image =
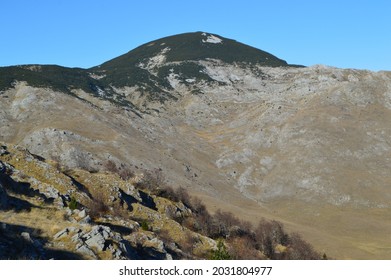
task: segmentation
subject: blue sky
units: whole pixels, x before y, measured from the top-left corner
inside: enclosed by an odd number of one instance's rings
[[[0,0],[0,66],[23,64],[56,64],[71,67],[91,67],[125,53],[143,43],[166,36],[187,32],[204,31],[227,37],[269,52],[290,63],[307,65],[324,64],[338,67],[376,70],[391,70],[391,0],[357,0],[353,1],[335,0],[256,0],[224,1],[148,0]]]

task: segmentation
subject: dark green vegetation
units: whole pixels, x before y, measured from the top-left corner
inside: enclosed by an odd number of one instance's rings
[[[54,90],[74,95],[73,90],[80,89],[97,97],[108,100],[117,105],[135,109],[134,105],[123,96],[116,93],[114,88],[129,87],[137,87],[141,94],[146,96],[148,100],[164,102],[176,98],[168,92],[172,88],[167,78],[170,73],[179,75],[182,82],[186,84],[186,79],[194,79],[198,81],[215,82],[212,78],[203,72],[203,67],[196,62],[210,58],[217,59],[227,63],[235,63],[256,64],[274,67],[289,66],[286,62],[266,52],[217,35],[212,35],[221,39],[221,43],[209,43],[205,41],[211,34],[196,32],[171,36],[144,44],[127,53],[100,65],[89,69],[69,68],[53,65],[29,65],[5,67],[0,67],[0,92],[10,88],[18,81],[25,81],[31,86],[35,87],[50,88]],[[164,64],[155,67],[156,69],[144,69],[150,59],[163,53],[165,58]]]
[[[284,66],[288,66],[287,62],[268,53],[233,40],[214,35],[222,40],[222,43],[211,43],[203,42],[207,37],[201,32],[188,33],[166,37],[161,39],[144,44],[125,54],[102,64],[98,68],[102,70],[111,71],[128,68],[131,65],[135,65],[147,59],[156,55],[166,48],[170,49],[165,54],[166,58],[166,62],[172,62],[193,61],[204,60],[209,58],[218,59],[226,63],[243,62],[275,67]],[[97,66],[91,69],[97,69]]]
[[[92,93],[97,92],[97,86],[102,86],[89,76],[85,69],[77,68],[68,68],[55,65],[24,65],[22,66],[0,67],[0,90],[4,90],[13,87],[13,84],[18,81],[26,81],[30,86],[37,87],[46,87],[70,94],[72,89],[81,89],[87,92]]]

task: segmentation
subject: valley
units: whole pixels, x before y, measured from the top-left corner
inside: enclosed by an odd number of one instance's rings
[[[298,232],[319,251],[338,259],[391,259],[390,219],[391,177],[389,171],[391,167],[391,72],[372,72],[363,70],[343,69],[319,65],[307,67],[291,65],[271,55],[217,35],[198,32],[173,36],[148,43],[124,55],[91,69],[45,70],[47,66],[16,66],[12,68],[2,68],[0,74],[0,141],[27,148],[31,153],[60,162],[69,169],[83,169],[92,172],[101,171],[108,160],[140,174],[148,170],[161,169],[167,184],[175,188],[182,187],[201,199],[212,213],[218,209],[231,212],[243,219],[257,224],[261,218],[274,219],[282,222],[288,230]]]

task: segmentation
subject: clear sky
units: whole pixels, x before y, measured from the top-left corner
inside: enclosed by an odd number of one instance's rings
[[[0,0],[0,66],[23,64],[56,64],[71,67],[89,68],[120,55],[144,43],[163,37],[186,32],[203,31],[218,34],[258,48],[271,53],[290,63],[307,65],[322,64],[345,68],[353,68],[375,70],[391,70],[391,1],[387,0],[242,0],[235,1],[225,0],[103,0]]]

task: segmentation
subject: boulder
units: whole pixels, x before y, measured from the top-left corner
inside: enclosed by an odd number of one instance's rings
[[[0,156],[8,154],[7,147],[5,146],[0,146]]]
[[[29,243],[33,243],[33,239],[32,241],[30,234],[27,232],[23,232],[22,231],[21,236],[25,241]]]
[[[97,257],[93,251],[85,244],[83,244],[79,243],[76,247],[76,252],[80,253],[81,254],[86,255],[95,259],[97,258]]]
[[[90,216],[88,215],[86,216],[78,222],[81,224],[91,224],[92,220]]]
[[[84,209],[78,213],[78,217],[82,219],[86,217],[87,215],[86,210]]]
[[[83,236],[85,239],[85,243],[90,247],[95,247],[98,251],[102,251],[105,249],[106,245],[106,240],[110,238],[112,235],[111,229],[109,227],[105,226],[98,225],[93,227],[91,231]]]
[[[58,232],[54,235],[54,239],[58,239],[62,237],[67,236],[69,233],[70,232],[68,228],[66,228]]]

